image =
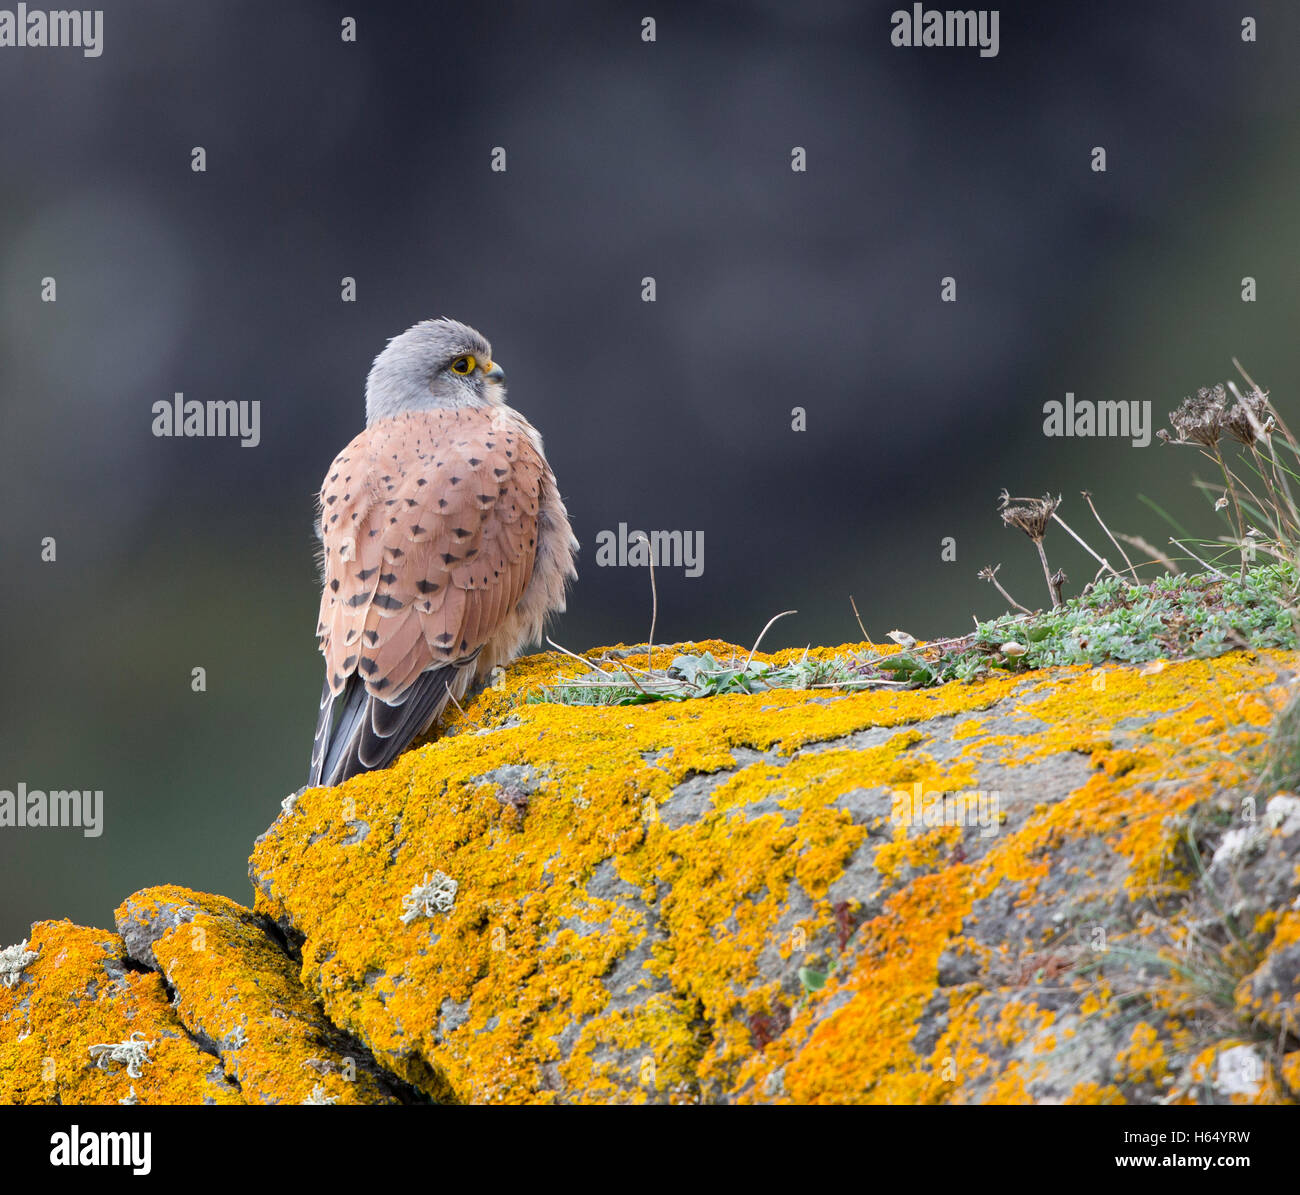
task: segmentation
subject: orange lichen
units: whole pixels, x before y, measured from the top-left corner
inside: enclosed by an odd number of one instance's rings
[[[217,1059],[194,1042],[170,1006],[160,975],[128,969],[122,939],[109,932],[49,921],[33,925],[29,948],[37,954],[13,988],[0,986],[0,1103],[116,1104],[133,1099],[142,1104],[236,1104],[245,1102],[237,1087],[224,1076]],[[135,1076],[128,1072],[130,1064],[112,1060],[105,1051],[91,1049],[132,1041],[147,1044]]]
[[[1273,920],[1273,933],[1263,953],[1256,971],[1240,980],[1235,992],[1235,1004],[1244,1016],[1265,1026],[1274,1033],[1296,1035],[1300,1030],[1300,952],[1295,949],[1300,940],[1300,912],[1288,909]]]
[[[545,1068],[555,1064],[569,1099],[643,1099],[664,1086],[696,1085],[703,1093],[765,1092],[771,1075],[784,1066],[784,1099],[938,1100],[954,1090],[937,1072],[950,1054],[965,1079],[989,1066],[946,1035],[926,1063],[909,1046],[918,1018],[934,993],[936,960],[981,897],[1010,882],[1027,902],[1051,870],[1054,849],[1067,839],[1107,834],[1138,890],[1167,878],[1175,818],[1223,777],[1203,773],[1239,730],[1222,724],[1183,733],[1179,719],[1202,723],[1212,689],[1259,683],[1256,666],[1240,658],[1173,665],[1152,676],[1111,668],[1099,693],[1087,669],[1061,669],[1026,682],[1002,676],[983,685],[837,696],[799,691],[627,707],[520,705],[518,697],[574,662],[542,656],[455,722],[459,732],[405,759],[389,773],[306,795],[254,856],[267,911],[292,918],[308,935],[303,970],[335,1016],[397,1065],[420,1050],[467,1099],[553,1099]],[[994,736],[967,722],[961,768],[935,763],[913,728],[878,747],[801,753],[801,747],[871,727],[904,727],[938,715],[988,709],[1018,686],[1024,714],[1048,726],[1019,736],[1021,763],[1086,749],[1098,768],[1082,786],[1000,837],[979,861],[912,877],[858,933],[855,949],[793,1013],[789,1029],[756,1051],[753,1023],[791,999],[755,968],[765,946],[789,954],[780,925],[792,883],[813,902],[799,932],[824,941],[835,927],[827,892],[863,842],[866,829],[835,803],[840,794],[864,786],[886,791],[920,782],[953,791],[971,782],[972,749]],[[615,1005],[602,978],[646,938],[644,915],[595,902],[585,887],[601,864],[653,907],[658,935],[631,985],[640,1002]],[[390,928],[380,916],[429,867],[439,867],[461,884],[456,908],[422,934]],[[873,851],[878,873],[931,869],[962,832],[941,827],[893,833]],[[524,763],[539,777],[521,830],[507,827],[493,793],[461,779]],[[685,779],[725,770],[700,816],[670,827],[656,813]],[[1111,724],[1137,707],[1152,708],[1163,722],[1161,739],[1115,748]],[[371,914],[351,927],[326,912],[339,900],[315,875],[347,888]],[[404,982],[380,1002],[355,981],[368,965],[386,973],[399,966]],[[440,1036],[430,1011],[447,999],[469,1008],[462,1028]],[[1198,744],[1178,761],[1194,778],[1171,790],[1172,744]],[[769,751],[790,762],[736,767],[733,750]],[[368,863],[388,856],[399,816],[403,843],[395,870]],[[358,843],[341,807],[347,801],[371,833]],[[566,1054],[557,1043],[576,1019],[582,1028]],[[662,1084],[640,1080],[647,1053]],[[494,927],[505,928],[498,952],[484,946]],[[840,1010],[822,1020],[815,1012],[833,1000]],[[677,1045],[656,1051],[656,1033]],[[723,658],[729,647],[697,644]],[[586,932],[559,928],[576,918]]]
[[[252,913],[227,898],[202,894],[174,886],[162,886],[137,893],[116,910],[119,926],[128,920],[144,924],[175,911],[185,910],[178,923],[152,942],[153,959],[177,997],[172,1006],[189,1031],[214,1044],[225,1073],[238,1084],[246,1103],[301,1103],[310,1099],[340,1104],[396,1103],[391,1092],[377,1081],[372,1064],[338,1035],[320,1009],[298,982],[296,965],[256,922]]]
[[[1113,1085],[1100,1085],[1092,1081],[1078,1083],[1062,1103],[1069,1105],[1122,1105],[1128,1102],[1118,1088]]]
[[[1300,1050],[1290,1052],[1285,1055],[1279,1068],[1280,1077],[1293,1097],[1300,1099]]]
[[[244,909],[180,889],[147,890],[123,908],[142,920],[183,902],[192,913],[157,936],[152,950],[181,998],[171,1010],[158,975],[128,971],[113,999],[149,992],[134,1020],[194,1052],[186,1027],[222,1041],[205,1081],[227,1100],[302,1098],[305,1052],[338,1066],[306,1039],[324,1017],[367,1047],[381,1065],[434,1098],[486,1102],[1125,1102],[1143,1085],[1163,1084],[1206,1044],[1179,1018],[1173,981],[1147,992],[1148,1016],[1108,1058],[1113,1086],[1071,1073],[1061,1059],[1084,1034],[1118,1033],[1114,990],[1130,995],[1124,939],[1152,954],[1151,925],[1108,924],[1104,976],[1087,967],[1086,925],[1060,927],[1035,912],[1158,900],[1174,928],[1190,877],[1180,839],[1201,805],[1242,781],[1280,700],[1275,671],[1296,660],[1241,654],[1150,668],[1062,668],[913,691],[788,690],[621,707],[532,703],[526,700],[582,666],[558,652],[516,663],[499,683],[447,719],[442,738],[405,753],[392,769],[301,794],[258,844],[252,860],[257,909],[303,942],[297,967]],[[0,1088],[40,1098],[20,1062],[28,1037],[55,1023],[51,1004],[31,1000],[49,981],[48,928],[40,957],[0,1002]],[[966,793],[1000,775],[1012,799],[991,821],[899,819],[894,793]],[[121,940],[78,930],[83,989],[103,957],[121,957]],[[684,650],[744,661],[747,650],[707,641],[654,649],[657,668]],[[588,652],[603,669],[647,666],[644,648]],[[1065,1018],[1035,998],[1037,984],[1065,992],[1074,1005]],[[439,906],[414,899],[439,872],[448,882]],[[1290,913],[1275,923],[1272,950],[1296,940]],[[325,1084],[330,1098],[376,1099],[376,1091]],[[1262,1084],[1260,1098],[1279,1098],[1295,1067]],[[800,651],[755,655],[776,664],[798,661]],[[815,650],[816,659],[867,648]]]
[[[1125,1080],[1131,1082],[1159,1082],[1168,1072],[1168,1066],[1163,1045],[1156,1028],[1145,1021],[1140,1021],[1133,1029],[1128,1046],[1119,1052],[1117,1059],[1118,1069]]]

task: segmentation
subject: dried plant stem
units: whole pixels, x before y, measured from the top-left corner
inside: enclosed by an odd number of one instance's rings
[[[620,664],[629,679],[637,690],[641,692],[643,695],[650,696],[646,689],[639,683],[625,663],[620,661]]]
[[[1082,495],[1087,502],[1095,518],[1122,556],[1135,583],[1140,582],[1134,566],[1124,549],[1101,518],[1093,502],[1092,496],[1089,491],[1082,491]]]
[[[1082,547],[1107,571],[1119,578],[1120,574],[1102,557],[1098,554],[1076,533],[1057,514],[1053,513],[1052,518]]]
[[[768,629],[779,619],[788,615],[797,613],[797,610],[789,610],[772,617],[768,622],[760,633],[753,646],[746,660],[744,668],[747,670],[751,661]]]
[[[1026,614],[1032,614],[1032,611],[1015,601],[1003,587],[1000,583],[994,581],[993,583],[1005,600],[1017,609]]]
[[[1193,552],[1183,543],[1174,537],[1170,537],[1170,542],[1175,544],[1184,550],[1187,554],[1204,568],[1207,572],[1212,574],[1223,580],[1228,580],[1227,575],[1220,570],[1209,564]]]
[[[1016,601],[998,581],[996,575],[1001,566],[1000,562],[997,566],[987,567],[980,572],[980,576],[990,582],[1010,605],[1028,615],[1034,613]],[[979,626],[978,619],[976,620],[977,631]]]
[[[573,652],[554,641],[551,637],[547,636],[545,641],[554,648],[590,669],[612,679],[617,679],[613,674],[608,672],[589,660]]]
[[[874,649],[876,646],[866,631],[857,608],[854,598],[850,594],[850,601],[857,623],[862,634],[864,642]]]
[[[1118,533],[1120,538],[1144,553],[1160,564],[1172,575],[1180,575],[1183,571],[1167,554],[1147,541],[1142,536],[1132,536],[1122,533]]]
[[[1240,576],[1245,577],[1247,562],[1247,552],[1245,532],[1245,524],[1238,500],[1236,488],[1233,484],[1232,476],[1216,442],[1210,455],[1218,465],[1224,477],[1225,490],[1231,501],[1236,520],[1237,542],[1241,557]]]
[[[1048,581],[1052,592],[1055,608],[1064,606],[1063,587],[1069,578],[1063,569],[1058,569]]]
[[[1045,552],[1041,538],[1034,538],[1034,542],[1040,558],[1054,608],[1058,608],[1064,603],[1059,591],[1060,582],[1055,580],[1051,571]]]
[[[1226,385],[1246,417],[1253,432],[1253,439],[1244,445],[1251,455],[1253,468],[1267,490],[1269,502],[1264,505],[1243,481],[1242,486],[1270,524],[1277,538],[1294,539],[1300,532],[1300,514],[1290,500],[1284,501],[1277,484],[1276,453],[1272,443],[1271,432],[1257,416],[1250,403],[1245,399],[1234,381],[1229,381]],[[1273,466],[1271,470],[1265,467],[1265,460],[1257,446],[1261,439],[1268,445]],[[1270,427],[1279,427],[1280,423],[1275,413],[1270,411]],[[1252,393],[1259,392],[1252,381]]]
[[[657,620],[657,587],[654,567],[653,552],[649,560],[649,566],[652,595],[652,618],[648,641],[648,668],[653,670],[653,646]]]
[[[1292,434],[1279,413],[1270,402],[1269,412],[1278,427],[1282,432],[1286,439],[1292,443],[1296,443],[1296,437]],[[1241,365],[1237,358],[1233,357],[1232,361],[1234,366],[1240,373],[1252,390],[1262,390]]]

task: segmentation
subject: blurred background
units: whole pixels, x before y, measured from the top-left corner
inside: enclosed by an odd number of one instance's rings
[[[1000,5],[1000,54],[891,46],[891,0],[323,4],[319,2],[104,3],[104,51],[0,48],[0,639],[0,787],[103,789],[106,829],[93,841],[72,829],[0,829],[0,938],[7,945],[44,917],[110,926],[113,906],[138,887],[168,881],[251,900],[245,865],[253,841],[305,777],[319,689],[312,498],[333,455],[362,427],[364,375],[386,339],[422,318],[448,313],[482,329],[508,372],[511,399],[542,431],[584,552],[568,613],[552,633],[571,649],[646,638],[650,593],[645,569],[595,567],[595,535],[618,526],[703,532],[704,575],[659,569],[659,641],[720,636],[749,645],[771,614],[794,608],[767,636],[765,647],[857,641],[851,594],[870,633],[957,634],[1005,607],[976,571],[1002,561],[1001,580],[1029,606],[1048,601],[1033,546],[996,517],[997,492],[1064,494],[1063,518],[1100,541],[1078,491],[1090,488],[1111,525],[1163,544],[1170,533],[1142,494],[1202,536],[1218,526],[1191,479],[1206,472],[1190,449],[1042,436],[1043,403],[1056,398],[1151,400],[1157,420],[1195,387],[1231,378],[1236,355],[1286,412],[1299,412],[1300,8],[1287,1]],[[195,400],[260,400],[262,443],[153,437],[151,406],[178,391]],[[1077,593],[1094,568],[1058,529],[1047,544]],[[940,303],[941,277],[956,278],[958,302]],[[1242,16],[1258,20],[1258,41],[1242,43]],[[42,278],[57,279],[57,303],[41,302]],[[343,277],[356,278],[357,302],[339,300]],[[1245,275],[1257,279],[1258,302],[1240,300]],[[792,147],[805,147],[807,172],[790,170]],[[191,692],[192,668],[206,668],[207,692]],[[1092,147],[1106,148],[1107,172],[1090,169]],[[358,19],[355,45],[339,37],[347,15]],[[507,172],[489,169],[495,146],[507,149]],[[791,431],[793,406],[806,408],[807,431]],[[191,171],[193,147],[206,149],[207,172]],[[45,536],[57,540],[57,562],[40,560]],[[643,16],[655,16],[657,41],[642,41]]]

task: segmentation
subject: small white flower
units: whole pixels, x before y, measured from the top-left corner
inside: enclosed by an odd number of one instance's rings
[[[426,872],[423,882],[415,886],[410,893],[403,897],[404,912],[400,918],[404,924],[409,924],[418,916],[432,917],[435,912],[448,913],[453,907],[459,884],[441,871],[434,871],[432,878]]]

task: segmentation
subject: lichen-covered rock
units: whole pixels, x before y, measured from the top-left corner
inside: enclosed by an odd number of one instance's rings
[[[1240,1007],[1274,1032],[1295,1037],[1300,1034],[1300,912],[1288,911],[1279,920],[1271,942],[1261,964],[1242,981],[1237,991],[1237,1001]]]
[[[416,1103],[424,1098],[376,1066],[368,1052],[333,1026],[297,979],[298,965],[266,931],[260,917],[227,899],[164,886],[134,895],[117,910],[120,935],[61,922],[38,922],[26,944],[0,953],[0,1103],[114,1104],[313,1103]]]
[[[225,1073],[249,1103],[396,1103],[410,1100],[406,1086],[378,1068],[365,1050],[339,1032],[297,980],[298,967],[278,942],[269,937],[261,918],[230,900],[170,885],[137,892],[116,910],[117,927],[131,960],[160,972],[174,995],[172,1009],[194,1041],[219,1060]]]
[[[1237,655],[1135,668],[1064,668],[919,691],[785,691],[623,707],[521,704],[520,696],[572,663],[553,653],[519,662],[502,689],[483,694],[440,740],[407,753],[391,770],[299,795],[258,843],[251,865],[259,909],[301,950],[301,979],[333,1023],[370,1047],[379,1063],[432,1096],[470,1101],[1101,1102],[1290,1101],[1296,1094],[1294,1053],[1283,1056],[1270,1017],[1296,995],[1265,960],[1286,948],[1297,878],[1284,816],[1254,826],[1251,755],[1261,749],[1295,658]],[[1219,858],[1224,836],[1238,829],[1251,839]]]
[[[0,955],[0,1102],[138,1103],[657,1102],[1295,1102],[1300,1096],[1299,796],[1261,788],[1261,752],[1298,657],[1237,655],[1128,668],[1059,668],[919,691],[784,691],[632,706],[531,705],[525,698],[576,665],[558,653],[529,658],[390,770],[290,798],[252,857],[256,909],[176,887],[147,888],[121,904],[115,933],[44,921]],[[644,651],[622,648],[590,654],[613,670],[646,664]]]
[[[160,976],[133,967],[117,934],[79,927],[65,921],[45,921],[33,925],[27,951],[36,956],[0,988],[0,1102],[77,1105],[131,1103],[228,1104],[245,1102],[237,1085],[226,1076],[218,1059],[192,1039],[172,1008]]]

